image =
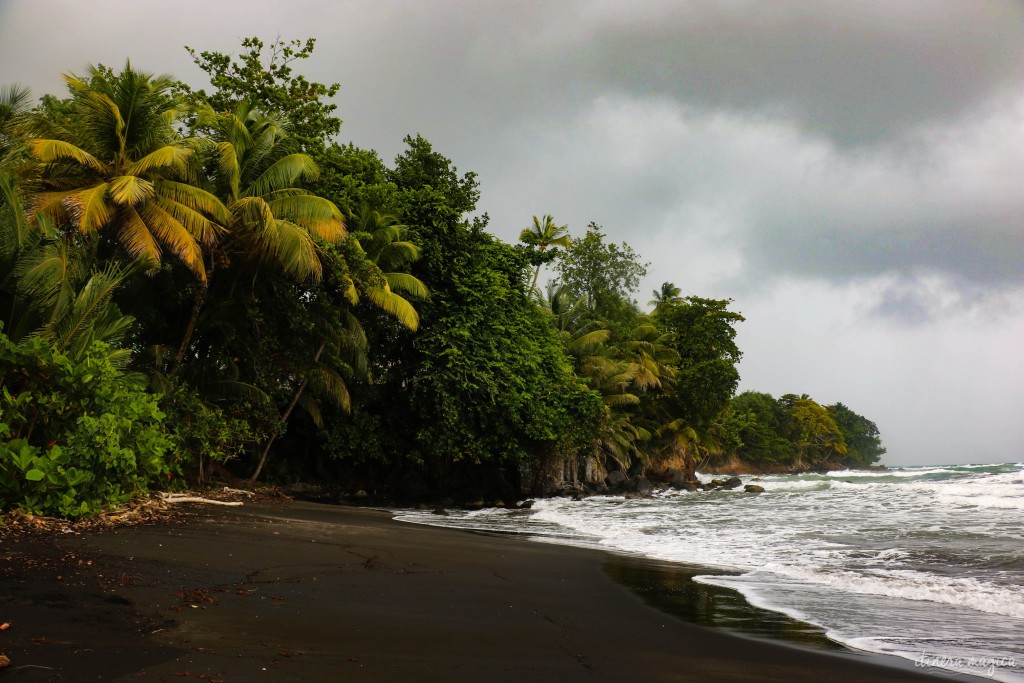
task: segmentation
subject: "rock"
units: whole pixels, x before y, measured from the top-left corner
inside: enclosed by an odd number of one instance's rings
[[[365,490],[361,489],[359,489],[354,493],[354,497],[357,498],[367,498],[369,495]]]
[[[471,502],[465,503],[462,507],[467,510],[474,511],[483,509],[486,505],[482,498]]]
[[[676,488],[688,491],[693,492],[697,491],[700,485],[699,482],[689,481],[684,482]]]
[[[444,507],[438,507],[433,510],[432,514],[442,516],[448,516],[449,514]]]
[[[534,505],[535,501],[533,500],[526,500],[517,506],[518,509],[530,509]]]
[[[723,479],[712,479],[710,483],[712,487],[721,487],[726,486],[727,480]]]
[[[733,476],[728,479],[725,482],[721,487],[722,489],[730,490],[742,485],[742,481],[739,477]]]
[[[650,496],[654,489],[654,485],[645,477],[639,476],[628,480],[625,482],[624,487],[628,492],[635,493],[640,497],[646,497]]]
[[[615,489],[624,485],[628,478],[622,471],[613,471],[608,474],[605,480],[606,485],[611,489]]]
[[[752,484],[748,484],[744,486],[744,490],[749,493],[761,493],[766,490],[761,486]]]
[[[636,499],[642,499],[643,497],[642,495],[636,492],[627,492],[624,496],[625,500]]]
[[[668,471],[669,477],[669,483],[675,486],[680,486],[684,484],[688,481],[690,481],[687,477],[686,472],[673,468]]]

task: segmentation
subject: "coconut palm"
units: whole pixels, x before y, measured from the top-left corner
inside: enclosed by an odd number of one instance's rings
[[[341,370],[349,374],[367,376],[367,340],[361,325],[346,304],[356,307],[362,296],[379,309],[392,316],[406,329],[414,332],[419,326],[419,315],[411,303],[397,292],[401,291],[414,298],[427,299],[428,291],[424,283],[410,274],[400,271],[419,258],[419,247],[404,239],[406,227],[398,225],[394,217],[382,213],[364,203],[349,219],[354,245],[363,250],[376,272],[367,278],[344,277],[344,300],[340,302],[342,324],[321,342],[310,365],[299,373],[302,377],[281,417],[281,423],[286,422],[296,407],[301,407],[318,427],[323,425],[318,401],[307,389],[326,395],[346,412],[350,409],[350,400],[347,387]],[[250,481],[255,482],[261,473],[277,435],[267,440]],[[334,347],[330,355],[344,367],[338,368],[322,360],[330,342]]]
[[[660,290],[652,290],[653,298],[648,303],[657,309],[661,305],[674,302],[679,301],[681,292],[680,288],[670,282],[664,282],[661,286]]]
[[[289,134],[289,125],[284,121],[262,113],[250,103],[243,102],[231,113],[218,115],[208,108],[199,113],[199,125],[213,128],[216,141],[218,189],[230,214],[230,234],[225,248],[242,257],[277,266],[286,274],[300,280],[318,280],[323,274],[316,242],[337,243],[345,237],[346,232],[341,212],[333,203],[300,187],[303,182],[316,180],[320,170],[309,155],[298,152],[296,144]]]
[[[348,220],[356,242],[380,271],[382,281],[375,279],[354,286],[355,299],[357,303],[359,290],[374,305],[394,317],[408,330],[417,330],[419,322],[418,314],[412,305],[400,292],[417,299],[427,299],[429,295],[426,285],[416,277],[404,271],[413,262],[419,259],[420,251],[416,245],[406,239],[407,227],[399,224],[394,217],[376,210],[364,203]]]
[[[200,280],[207,279],[202,250],[215,242],[228,218],[227,210],[217,197],[197,186],[192,163],[204,140],[179,136],[174,126],[183,112],[170,94],[173,82],[168,76],[155,77],[133,69],[129,62],[120,74],[93,67],[86,78],[65,76],[72,98],[68,122],[36,117],[28,145],[36,162],[28,173],[31,190],[35,190],[33,217],[47,219],[59,228],[83,234],[95,248],[101,238],[109,236],[134,257],[158,265],[166,251],[174,255]]]
[[[28,226],[21,193],[14,170],[16,164],[25,153],[24,141],[18,129],[29,109],[30,97],[28,90],[18,86],[0,87],[0,272],[11,273],[13,265],[28,237]]]
[[[533,225],[522,230],[519,240],[528,245],[535,246],[542,254],[548,247],[559,246],[567,249],[571,243],[571,238],[568,234],[568,225],[556,226],[552,215],[544,215],[542,219],[533,216]],[[536,288],[541,266],[538,264],[531,286],[531,291]]]
[[[337,243],[347,235],[341,213],[333,203],[298,186],[303,182],[315,179],[320,172],[312,157],[295,151],[297,145],[289,136],[288,123],[262,113],[244,101],[232,113],[218,114],[207,106],[198,112],[197,127],[212,131],[217,155],[214,164],[215,185],[229,215],[225,238],[211,249],[210,270],[219,262],[227,264],[237,260],[251,264],[256,274],[261,266],[275,267],[289,277],[299,280],[319,280],[323,273],[318,243]],[[185,356],[206,297],[207,289],[200,286],[174,360],[172,374],[177,371]]]

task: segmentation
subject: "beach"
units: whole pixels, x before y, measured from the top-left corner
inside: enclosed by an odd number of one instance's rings
[[[199,507],[183,522],[6,542],[0,550],[0,622],[11,626],[0,634],[0,650],[12,661],[0,678],[21,681],[566,681],[936,681],[911,666],[888,667],[889,658],[802,648],[694,625],[657,609],[611,578],[603,567],[608,555],[598,551],[400,523],[383,511],[290,502],[229,508]]]

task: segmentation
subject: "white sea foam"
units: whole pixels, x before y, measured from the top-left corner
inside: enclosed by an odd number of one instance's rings
[[[698,580],[739,590],[751,604],[821,626],[833,639],[856,648],[912,658],[932,653],[964,658],[1015,657],[1016,667],[999,667],[992,676],[1001,681],[1024,680],[1024,537],[1019,510],[1024,509],[1024,464],[932,467],[790,476],[765,475],[756,479],[767,491],[754,497],[741,491],[666,492],[649,499],[625,501],[617,497],[597,497],[578,502],[561,499],[538,500],[531,511],[484,511],[441,517],[419,512],[400,515],[409,521],[523,534],[545,541],[595,546],[670,561],[739,571],[740,575],[703,577]]]

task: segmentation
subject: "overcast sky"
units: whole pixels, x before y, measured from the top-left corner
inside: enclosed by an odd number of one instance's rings
[[[242,37],[318,38],[315,55],[299,68],[311,80],[340,83],[341,140],[377,150],[390,162],[406,134],[420,132],[460,168],[480,173],[482,202],[496,234],[512,242],[533,216],[549,213],[581,235],[590,220],[633,247],[652,265],[637,299],[644,304],[661,281],[673,281],[687,294],[731,299],[747,320],[740,327],[742,389],[809,394],[823,404],[841,401],[879,424],[892,464],[1021,461],[1024,412],[1024,4],[1015,0],[783,0],[534,2],[462,1],[153,2],[0,0],[0,84],[28,84],[36,95],[62,92],[60,74],[96,63],[118,66],[128,57],[138,68],[208,85],[182,46],[237,53]]]

